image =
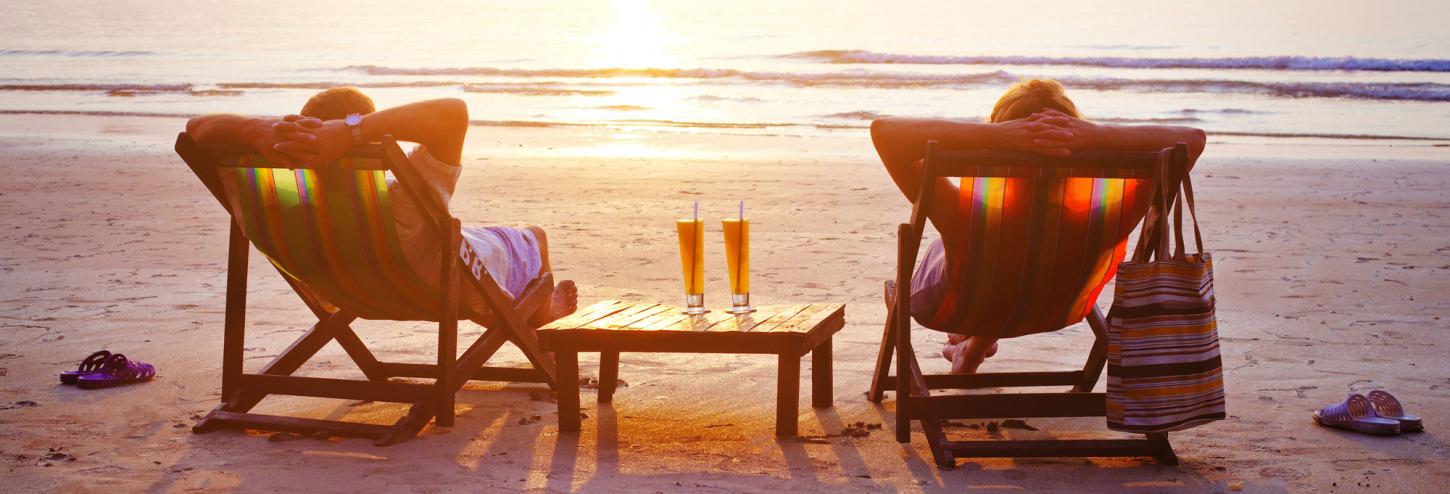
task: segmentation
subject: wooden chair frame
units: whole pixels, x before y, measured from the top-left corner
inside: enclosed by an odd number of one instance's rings
[[[380,144],[359,145],[348,152],[348,157],[379,159],[431,219],[431,226],[446,239],[441,250],[443,282],[436,365],[379,361],[349,326],[359,316],[319,298],[306,285],[282,276],[319,320],[316,324],[257,373],[243,373],[244,325],[250,243],[235,220],[220,181],[218,167],[234,166],[228,158],[252,152],[247,149],[228,146],[201,146],[181,132],[175,150],[230,214],[221,404],[193,426],[194,432],[203,433],[222,428],[267,430],[369,438],[382,447],[412,438],[433,418],[441,428],[454,425],[454,396],[468,380],[535,382],[556,386],[554,360],[540,350],[534,328],[524,324],[528,317],[545,305],[553,279],[548,272],[530,282],[521,297],[512,302],[486,270],[470,268],[475,262],[472,249],[462,242],[460,221],[450,215],[445,205],[422,192],[422,178],[392,136],[385,136]],[[410,411],[391,426],[248,413],[261,400],[271,394],[410,403]],[[330,341],[336,341],[366,376],[366,380],[301,377],[291,375]],[[534,368],[490,367],[482,365],[506,342],[511,342],[524,352]],[[459,313],[460,290],[470,286],[480,292],[492,318],[486,321],[477,314]],[[462,316],[486,327],[486,332],[458,356],[458,321]],[[428,378],[434,383],[425,384],[389,381],[394,377]],[[460,284],[460,273],[468,273],[469,284]]]
[[[1101,311],[1094,305],[1086,319],[1096,338],[1081,371],[1009,372],[963,374],[923,374],[911,345],[911,280],[927,219],[925,205],[931,200],[932,180],[941,177],[1021,177],[1044,176],[1110,178],[1155,178],[1161,161],[1170,159],[1170,170],[1187,170],[1187,146],[1183,144],[1157,152],[1077,151],[1069,158],[1054,158],[1028,153],[983,150],[943,151],[931,140],[925,162],[925,171],[909,223],[899,225],[896,281],[887,283],[886,299],[888,313],[868,400],[880,404],[886,391],[907,390],[897,394],[895,430],[898,442],[909,443],[911,420],[919,420],[937,465],[954,469],[956,457],[1095,457],[1150,456],[1165,464],[1178,464],[1166,433],[1148,434],[1142,439],[1016,440],[957,441],[947,440],[940,422],[945,419],[1056,417],[1106,417],[1105,393],[1091,393],[1106,365],[1108,325]],[[932,396],[931,390],[1042,386],[1071,386],[1070,392],[949,395]],[[894,350],[896,361],[896,375],[889,374]]]

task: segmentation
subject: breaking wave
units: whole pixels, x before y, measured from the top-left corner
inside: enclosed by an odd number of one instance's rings
[[[728,69],[620,68],[580,69],[508,69],[487,67],[435,68],[398,68],[371,66],[350,66],[346,70],[361,70],[372,75],[509,77],[524,78],[534,77],[595,79],[614,78],[645,78],[719,80],[782,84],[805,87],[922,88],[970,88],[1002,85],[1020,80],[1020,76],[1003,71],[957,74],[933,74],[854,71],[821,73],[801,72],[763,72]],[[1262,94],[1284,97],[1322,97],[1411,101],[1450,101],[1450,85],[1437,83],[1313,82],[1279,82],[1191,79],[1135,79],[1092,77],[1059,77],[1068,86],[1104,90],[1127,90],[1145,92],[1193,92]]]
[[[508,69],[489,68],[407,69],[372,67],[365,70],[372,74],[411,75],[493,76],[601,79],[606,78],[655,78],[733,81],[801,87],[966,89],[998,87],[1019,80],[1020,76],[1002,71],[961,74],[922,74],[855,71],[823,73],[757,72],[726,69]],[[1057,78],[1069,87],[1111,91],[1128,91],[1150,93],[1216,93],[1255,94],[1293,98],[1345,98],[1373,100],[1450,102],[1450,84],[1423,82],[1312,82],[1193,79],[1144,79],[1068,76]],[[236,95],[235,90],[258,89],[322,89],[338,86],[387,88],[455,87],[467,92],[511,94],[533,96],[609,96],[616,93],[607,87],[591,86],[589,81],[510,83],[423,80],[417,81],[349,82],[243,82],[214,84],[220,91],[209,93],[192,84],[0,84],[0,91],[98,91],[121,95],[170,92],[191,93],[201,96]]]
[[[818,50],[783,54],[781,58],[810,60],[836,64],[917,64],[940,65],[1052,65],[1115,68],[1174,69],[1250,69],[1300,71],[1367,71],[1390,72],[1450,72],[1450,59],[1400,59],[1341,57],[1274,56],[1266,57],[1147,58],[1143,57],[1057,57],[1035,56],[958,56],[912,55],[873,52],[862,50]]]
[[[627,119],[586,122],[537,120],[470,120],[470,125],[479,127],[546,128],[589,127],[699,128],[716,129],[765,129],[799,127],[810,127],[824,129],[866,129],[868,124],[834,124],[815,122],[710,122],[642,119]],[[1262,132],[1209,130],[1209,136],[1234,136],[1284,138],[1312,138],[1358,140],[1386,140],[1450,142],[1450,136],[1425,136],[1374,134]],[[192,113],[130,111],[50,110],[16,110],[0,109],[0,115],[53,115],[119,117],[189,118],[197,115]],[[1145,119],[1141,121],[1159,121],[1155,119]]]
[[[34,49],[0,49],[0,57],[45,56],[76,57],[129,57],[155,55],[156,52],[137,50],[71,50],[49,49],[38,50]]]

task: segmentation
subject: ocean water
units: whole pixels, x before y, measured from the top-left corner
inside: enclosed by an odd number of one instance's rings
[[[1062,80],[1087,117],[1108,122],[1191,124],[1221,135],[1450,138],[1450,2],[1438,1],[1118,1],[1108,5],[1064,0],[918,2],[631,0],[588,0],[547,2],[315,0],[303,2],[5,0],[0,9],[0,113],[64,113],[174,116],[223,111],[272,115],[296,111],[310,93],[335,85],[360,86],[384,106],[445,95],[466,99],[478,126],[598,126],[656,132],[791,134],[857,132],[879,115],[982,118],[1007,85],[1027,76]]]

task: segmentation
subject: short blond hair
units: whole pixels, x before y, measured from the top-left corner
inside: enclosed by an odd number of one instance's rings
[[[342,119],[353,113],[364,115],[375,111],[373,100],[358,89],[353,87],[333,87],[320,92],[310,98],[301,110],[301,116],[317,118],[321,120],[331,120]]]
[[[1076,118],[1081,117],[1075,105],[1066,95],[1064,86],[1055,80],[1047,79],[1025,79],[1011,86],[1007,91],[996,103],[990,117],[990,122],[995,123],[1024,118],[1036,113],[1050,109],[1055,110]]]

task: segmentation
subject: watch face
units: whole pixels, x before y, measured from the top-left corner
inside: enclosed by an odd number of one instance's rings
[[[348,114],[345,118],[345,124],[350,126],[354,126],[360,124],[361,118],[360,114],[354,113],[352,114]]]

